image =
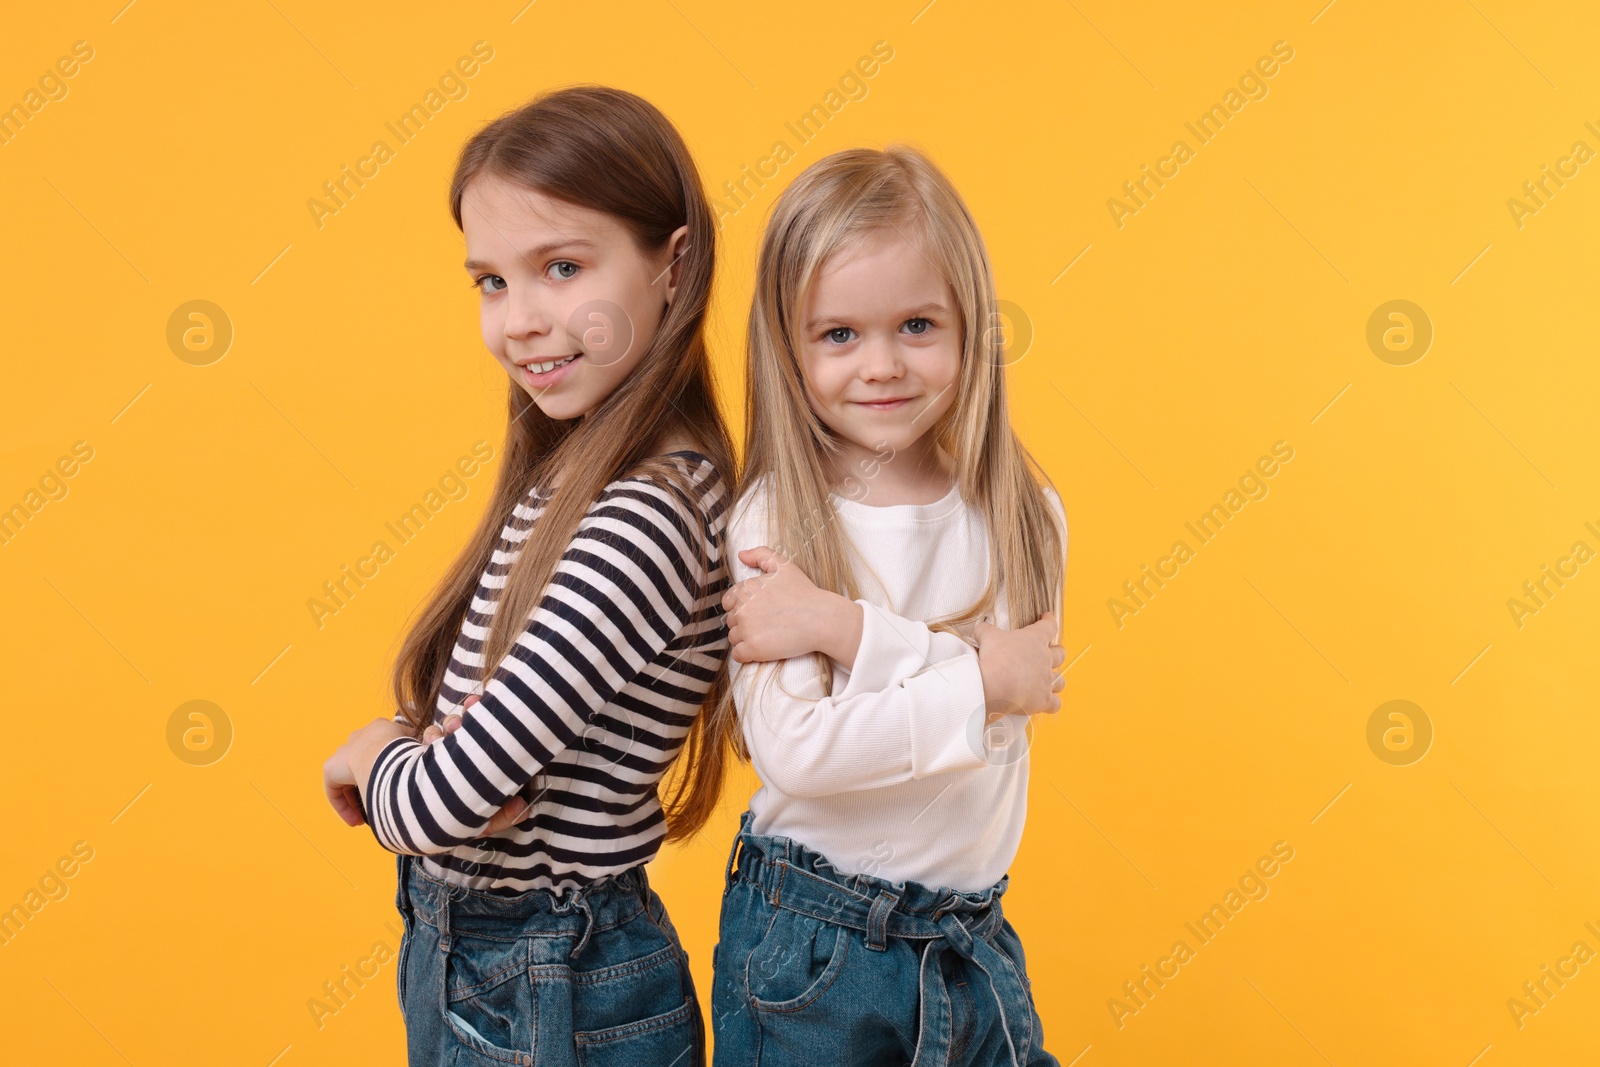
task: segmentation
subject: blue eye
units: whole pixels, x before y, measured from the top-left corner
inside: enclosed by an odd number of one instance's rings
[[[824,336],[832,343],[840,345],[847,343],[855,332],[847,327],[835,327],[826,332]]]
[[[571,273],[559,273],[558,277],[563,280],[569,279],[575,275],[579,268],[578,265],[570,261],[556,261],[547,268],[547,275],[552,269],[559,272],[560,268],[568,267],[572,268]]]
[[[499,288],[485,288],[485,282],[489,280],[500,283],[501,288],[505,286],[504,279],[496,275],[488,274],[484,274],[472,279],[471,286],[480,290],[480,292],[497,292],[502,290]]]
[[[915,324],[921,324],[921,329],[910,329],[909,332],[916,336],[925,333],[934,326],[931,320],[921,317],[917,317],[907,320],[904,326],[909,328]]]

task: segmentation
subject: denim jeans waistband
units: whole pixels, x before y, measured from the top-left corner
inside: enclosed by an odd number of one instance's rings
[[[941,920],[954,914],[973,937],[988,937],[1003,920],[1000,899],[1008,886],[1009,875],[984,890],[965,892],[908,881],[895,883],[869,874],[844,874],[820,853],[791,838],[749,833],[750,812],[744,814],[726,872],[728,886],[736,877],[759,888],[772,905],[863,931],[869,948],[882,949],[887,937],[926,939],[947,937],[949,928]]]
[[[940,959],[948,952],[963,958],[981,973],[1001,1024],[1009,1062],[1015,1067],[1028,1062],[1035,1038],[1031,994],[1011,961],[990,942],[1004,922],[1000,900],[1008,885],[1008,875],[984,891],[964,892],[912,882],[895,883],[867,874],[844,875],[819,853],[790,838],[750,834],[751,813],[746,810],[725,871],[726,887],[742,881],[758,888],[770,905],[864,932],[867,949],[886,952],[891,938],[918,941],[918,1004],[922,1015],[912,1067],[945,1067],[952,1062],[952,1002]]]
[[[582,950],[594,930],[618,927],[647,909],[652,893],[642,865],[584,886],[558,892],[536,888],[510,895],[474,890],[438,879],[424,871],[418,857],[401,854],[398,858],[397,906],[439,930],[442,951],[447,951],[453,933],[461,932],[493,939],[511,940],[525,936],[574,936],[578,939],[571,953],[574,957]]]

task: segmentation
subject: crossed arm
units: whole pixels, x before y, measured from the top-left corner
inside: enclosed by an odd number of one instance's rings
[[[762,781],[791,796],[819,796],[884,786],[949,771],[981,768],[991,760],[984,743],[988,725],[1004,715],[1058,711],[1062,680],[1054,673],[1064,660],[1053,614],[1015,631],[979,622],[974,631],[979,647],[863,600],[853,601],[816,587],[798,567],[765,545],[739,552],[737,574],[749,574],[726,593],[722,604],[729,613],[730,678],[751,760]],[[828,695],[806,653],[823,652],[849,676]]]

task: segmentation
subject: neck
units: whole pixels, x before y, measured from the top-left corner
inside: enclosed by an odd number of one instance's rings
[[[834,460],[834,490],[849,499],[874,506],[933,503],[945,496],[951,489],[954,479],[954,462],[938,445],[931,434],[925,434],[908,447],[896,450],[885,445],[877,449],[865,447],[853,441],[841,440],[842,451]]]

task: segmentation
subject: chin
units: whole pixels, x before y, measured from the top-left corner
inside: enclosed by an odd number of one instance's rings
[[[587,406],[570,398],[546,394],[541,396],[530,394],[535,403],[546,416],[557,421],[565,421],[579,418],[589,410]]]
[[[859,447],[871,451],[878,451],[880,443],[897,452],[903,450],[918,438],[915,428],[898,424],[868,424],[850,428],[843,436]]]

